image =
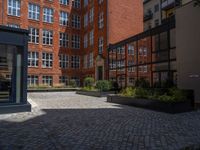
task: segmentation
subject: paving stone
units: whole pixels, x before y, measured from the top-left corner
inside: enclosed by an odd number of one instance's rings
[[[83,150],[138,150],[153,150],[151,149],[173,150],[184,149],[185,147],[200,148],[200,111],[177,114],[168,114],[139,108],[107,103],[105,98],[97,98],[77,95],[73,92],[56,92],[54,93],[30,93],[29,97],[34,104],[34,107],[31,113],[19,113],[8,115],[0,115],[0,150]]]

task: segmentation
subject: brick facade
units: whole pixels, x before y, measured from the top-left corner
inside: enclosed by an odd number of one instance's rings
[[[42,77],[46,75],[53,77],[53,85],[59,84],[59,76],[67,76],[69,80],[72,77],[78,77],[82,82],[85,76],[92,76],[96,79],[98,79],[97,70],[97,66],[103,66],[104,73],[103,78],[107,78],[107,72],[106,74],[107,66],[107,46],[112,43],[114,43],[133,35],[137,34],[143,30],[143,17],[142,4],[141,0],[126,0],[122,1],[118,0],[103,0],[103,3],[99,4],[99,1],[95,0],[89,0],[89,4],[86,6],[84,6],[84,0],[81,1],[81,8],[77,9],[72,7],[72,1],[70,0],[68,5],[61,5],[58,1],[40,0],[21,0],[20,17],[8,15],[7,4],[7,0],[5,0],[0,2],[0,11],[1,15],[0,20],[1,24],[5,25],[12,24],[16,24],[20,25],[20,28],[27,29],[30,27],[39,28],[39,44],[29,43],[29,51],[39,52],[39,58],[38,67],[28,67],[28,75],[34,75],[38,76],[39,80],[39,84],[42,84]],[[72,16],[72,14],[78,14],[81,18],[81,29],[75,29],[71,27],[71,20],[68,26],[61,26],[59,22],[59,17],[60,11],[64,11],[69,13],[70,19]],[[40,6],[40,17],[39,21],[28,19],[28,7],[29,3],[36,4]],[[53,54],[53,64],[52,68],[42,68],[42,52],[47,52]],[[42,41],[42,30],[44,29],[53,30],[53,45],[44,45]],[[53,19],[53,23],[47,23],[43,22],[43,7],[48,7],[53,9],[54,15]],[[59,46],[59,36],[60,32],[68,33],[70,38],[69,39],[69,48],[63,48]],[[90,30],[94,30],[94,44],[84,49],[84,36],[87,32],[89,37]],[[65,54],[69,56],[69,67],[66,69],[61,69],[59,66],[59,54]],[[94,20],[92,23],[88,23],[88,27],[84,27],[84,14],[90,11],[91,8],[94,8]],[[73,34],[80,35],[81,44],[80,45],[80,49],[72,49],[71,44],[71,35]],[[73,69],[70,67],[71,61],[70,63],[71,56],[75,55],[80,56],[80,65],[79,69]],[[88,68],[84,68],[84,55],[88,55],[93,51],[93,65]],[[103,51],[102,55],[99,55],[98,48],[99,38],[103,36]],[[104,27],[100,30],[98,26],[100,12],[103,12]]]

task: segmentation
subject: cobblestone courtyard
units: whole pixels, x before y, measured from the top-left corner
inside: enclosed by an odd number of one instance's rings
[[[79,96],[72,92],[66,93],[34,93],[28,94],[33,107],[32,112],[7,115],[0,115],[0,150],[19,150],[24,149],[29,150],[33,149],[38,150],[96,150],[100,149],[105,150],[115,150],[154,149],[163,150],[184,149],[189,146],[196,148],[200,145],[200,111],[178,114],[174,115],[147,110],[139,108],[125,106],[108,103],[106,102],[106,98],[96,98],[84,96]]]

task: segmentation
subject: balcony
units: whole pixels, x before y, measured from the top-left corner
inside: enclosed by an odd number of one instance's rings
[[[161,6],[163,10],[167,10],[179,5],[180,5],[180,0],[164,0],[161,5]]]
[[[153,18],[153,14],[152,11],[148,11],[148,12],[144,14],[144,20],[143,18],[144,22],[149,20]]]

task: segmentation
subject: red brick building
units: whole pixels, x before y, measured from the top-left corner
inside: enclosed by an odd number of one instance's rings
[[[109,44],[112,44],[139,33],[143,31],[143,2],[139,0],[61,0],[57,1],[49,0],[4,0],[0,2],[0,24],[27,29],[29,30],[29,56],[28,81],[30,86],[37,84],[47,84],[52,86],[56,86],[61,83],[67,85],[71,79],[75,79],[79,85],[85,76],[91,76],[98,80],[107,79],[107,48]]]

